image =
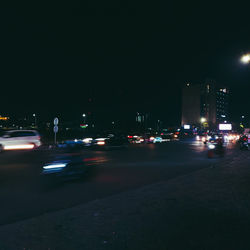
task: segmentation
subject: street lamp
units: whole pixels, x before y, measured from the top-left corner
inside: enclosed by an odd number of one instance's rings
[[[246,54],[242,56],[240,60],[241,60],[242,63],[247,64],[250,62],[250,54]]]
[[[204,123],[206,122],[206,118],[205,117],[201,117],[200,119],[201,125],[201,129],[204,129],[205,128]]]
[[[34,112],[33,116],[35,121],[35,127],[37,124],[36,114]]]
[[[84,114],[86,113],[82,114],[82,116],[84,119],[84,124],[86,121],[86,114]]]
[[[206,122],[206,118],[202,117],[200,120],[201,124],[202,123]]]

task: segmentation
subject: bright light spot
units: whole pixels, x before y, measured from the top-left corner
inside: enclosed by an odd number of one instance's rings
[[[82,141],[85,143],[89,143],[94,139],[90,138],[84,138]]]
[[[25,144],[21,145],[14,145],[4,146],[4,150],[11,150],[26,149],[33,149],[34,147],[34,145],[32,144]]]
[[[208,147],[210,149],[214,149],[215,147],[215,145],[211,144],[209,144]]]
[[[52,164],[44,166],[43,168],[46,169],[61,168],[67,167],[66,166],[66,164],[64,163],[58,163],[56,164]]]
[[[98,140],[97,145],[105,145],[105,141],[99,141]]]
[[[220,89],[220,93],[221,92],[227,93],[227,89],[225,87],[224,89]]]
[[[206,122],[206,118],[202,117],[200,120],[201,122],[202,123]]]
[[[196,136],[196,140],[200,140],[200,137],[198,136]]]
[[[250,61],[250,54],[245,54],[247,55],[243,55],[241,58],[241,62],[245,64],[249,63]]]

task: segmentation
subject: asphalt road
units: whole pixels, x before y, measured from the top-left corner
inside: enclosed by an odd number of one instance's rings
[[[64,182],[50,186],[46,189],[40,175],[43,164],[49,161],[53,155],[53,151],[42,150],[30,151],[6,152],[0,155],[0,197],[1,201],[0,212],[0,225],[6,224],[32,217],[45,213],[70,207],[90,201],[140,187],[146,185],[175,178],[182,175],[185,175],[203,168],[209,167],[214,163],[222,160],[218,158],[212,159],[207,159],[207,149],[202,143],[198,143],[190,140],[191,141],[173,142],[169,142],[164,144],[132,145],[125,149],[106,151],[96,151],[84,150],[81,152],[84,157],[91,157],[96,159],[96,163],[85,177],[78,180]],[[229,145],[227,152],[227,156],[238,150]]]

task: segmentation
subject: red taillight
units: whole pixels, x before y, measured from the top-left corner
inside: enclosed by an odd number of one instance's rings
[[[82,160],[85,162],[97,161],[99,159],[97,158],[86,158]]]
[[[134,137],[132,136],[128,136],[129,139],[130,137],[130,139]]]
[[[247,138],[242,139],[245,141],[247,141]]]

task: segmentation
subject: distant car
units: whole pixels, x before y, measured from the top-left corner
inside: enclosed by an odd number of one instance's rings
[[[210,138],[210,136],[209,136],[205,133],[201,133],[197,135],[196,138],[197,141],[202,141],[205,145],[207,143]]]
[[[63,142],[58,144],[57,146],[60,148],[70,148],[68,147],[81,148],[85,146],[85,145],[83,141],[84,140],[77,139],[73,139],[75,140],[67,140]]]
[[[125,147],[128,143],[127,139],[126,138],[122,136],[109,135],[105,137],[98,137],[94,139],[93,138],[92,144],[92,148],[97,149],[103,149],[105,150],[119,148]]]
[[[128,142],[132,144],[140,144],[145,142],[145,140],[143,136],[139,135],[128,135],[127,139],[128,137]]]
[[[41,145],[41,140],[40,136],[38,132],[34,130],[12,130],[4,133],[0,138],[0,152],[6,150],[13,150],[26,149],[30,149],[38,147]]]
[[[162,137],[160,136],[156,136],[153,141],[153,143],[162,143]]]

